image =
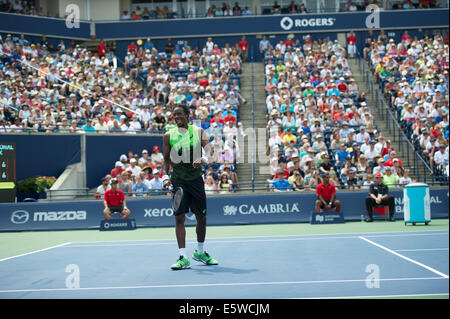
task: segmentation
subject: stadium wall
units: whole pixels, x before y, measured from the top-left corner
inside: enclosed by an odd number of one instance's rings
[[[316,198],[315,193],[287,193],[285,194],[268,194],[263,196],[237,195],[208,196],[207,201],[208,225],[222,225],[292,223],[309,222]],[[0,231],[53,230],[98,229],[103,218],[103,201],[93,201],[43,202],[9,204],[0,202]],[[174,220],[170,197],[164,198],[134,199],[127,199],[127,205],[130,209],[138,227],[158,227],[173,226]],[[343,191],[338,193],[337,197],[341,202],[342,211],[346,221],[361,221],[361,215],[365,213],[365,199],[368,191],[361,191],[349,192]],[[448,189],[430,189],[431,219],[448,218]],[[399,190],[393,190],[389,193],[395,197],[396,209],[395,217],[399,220],[403,220],[403,192]],[[186,219],[186,225],[191,226],[196,225],[195,216],[189,213]],[[384,216],[375,215],[375,219],[384,219]]]
[[[209,18],[129,21],[116,21],[110,22],[92,21],[95,25],[95,34],[98,39],[102,38],[108,40],[128,40],[151,37],[155,39],[180,38],[187,37],[198,38],[208,36],[225,36],[302,33],[358,31],[372,29],[394,29],[401,30],[419,28],[448,28],[448,9],[428,9],[424,10],[403,10],[379,11],[379,25],[370,23],[372,13],[366,12],[310,14],[302,15],[288,15]],[[90,22],[80,21],[80,28],[67,28],[65,19],[60,19],[0,13],[0,32],[21,33],[32,35],[45,34],[51,37],[57,37],[90,40]]]
[[[53,176],[57,177],[62,174],[68,165],[74,164],[82,161],[82,143],[81,139],[85,139],[86,167],[86,187],[91,188],[96,187],[100,184],[100,180],[114,168],[114,163],[119,160],[121,154],[125,154],[129,151],[140,155],[143,149],[147,149],[150,154],[153,146],[158,145],[162,151],[162,135],[98,135],[88,134],[82,135],[60,134],[11,134],[7,133],[0,135],[0,142],[15,142],[17,150],[16,157],[16,175],[18,181],[31,177],[38,176]]]
[[[52,135],[46,134],[14,134],[4,133],[0,135],[0,142],[16,142],[16,177],[18,181],[31,177],[38,176],[53,176],[58,177],[65,170],[67,166],[81,161],[81,141],[79,135],[57,134]]]

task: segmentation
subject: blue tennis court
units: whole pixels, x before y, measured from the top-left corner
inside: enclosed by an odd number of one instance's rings
[[[228,238],[207,240],[206,248],[219,262],[219,266],[206,266],[191,260],[191,269],[173,272],[169,266],[176,261],[176,240],[150,240],[103,242],[70,242],[29,253],[6,258],[0,260],[0,298],[167,298],[171,299],[192,298],[206,299],[213,298],[349,298],[387,296],[448,295],[449,291],[448,275],[449,271],[448,230],[377,233]],[[195,240],[187,240],[187,251],[191,253],[196,246]]]

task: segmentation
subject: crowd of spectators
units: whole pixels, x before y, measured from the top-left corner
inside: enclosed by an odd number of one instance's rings
[[[372,115],[363,91],[357,85],[348,64],[346,49],[336,41],[324,39],[312,41],[310,36],[302,43],[289,36],[285,41],[268,45],[264,57],[266,83],[267,127],[270,137],[267,152],[270,156],[271,184],[274,191],[301,190],[314,190],[321,181],[321,177],[326,173],[330,175],[330,180],[336,187],[349,188],[368,188],[376,173],[381,172],[389,185],[407,184],[411,181],[405,168],[396,153],[389,140],[385,140],[374,124]]]
[[[237,177],[235,173],[235,164],[239,154],[238,136],[243,134],[243,127],[239,120],[239,109],[240,105],[247,102],[242,96],[240,90],[240,83],[241,65],[246,56],[249,47],[244,35],[241,40],[233,46],[228,43],[221,49],[210,36],[202,48],[191,48],[186,40],[183,44],[176,44],[169,38],[163,52],[159,52],[148,38],[141,48],[137,49],[134,43],[130,43],[125,61],[125,71],[129,73],[133,80],[142,80],[144,87],[149,93],[148,108],[150,112],[156,112],[156,117],[149,130],[163,132],[175,125],[171,115],[174,105],[182,103],[187,105],[191,111],[191,121],[208,133],[211,142],[214,147],[214,153],[208,165],[213,169],[215,183],[219,188],[221,180],[218,176],[225,172],[233,184],[229,191],[236,190]],[[145,114],[146,104],[140,106]]]
[[[158,146],[153,146],[150,154],[147,149],[143,149],[140,154],[136,154],[130,151],[126,154],[122,154],[116,162],[110,172],[101,179],[101,184],[96,188],[95,197],[98,199],[102,199],[104,192],[111,188],[110,183],[112,178],[117,179],[118,183],[117,188],[123,191],[126,197],[137,197],[161,195],[168,194],[168,190],[164,187],[163,180],[164,179],[162,167],[163,163],[163,156]]]
[[[54,16],[49,13],[51,12],[44,12],[43,7],[37,7],[36,1],[32,0],[0,0],[0,12],[9,13],[37,16],[52,17],[58,17],[58,15]]]
[[[446,177],[448,182],[449,168],[449,158],[448,154],[449,130],[448,118],[449,88],[448,78],[449,68],[449,51],[448,32],[445,36],[438,32],[433,35],[426,34],[423,38],[411,37],[406,30],[399,41],[385,37],[370,38],[366,40],[365,56],[374,75],[375,81],[379,84],[392,111],[406,135],[414,145],[416,149],[424,158],[432,171],[432,175]]]
[[[171,45],[170,38],[164,51],[160,52],[152,45],[150,39],[140,47],[130,43],[125,61],[125,71],[118,71],[108,57],[109,51],[102,41],[96,53],[74,44],[66,47],[63,41],[55,48],[50,45],[44,35],[39,43],[31,43],[22,36],[17,39],[8,34],[0,43],[1,56],[0,73],[0,132],[27,132],[31,131],[69,133],[163,133],[175,126],[172,116],[173,106],[182,103],[188,105],[191,111],[191,122],[207,131],[214,145],[215,151],[210,165],[215,173],[223,174],[228,168],[230,180],[236,185],[235,162],[239,155],[238,134],[243,134],[243,128],[239,120],[239,106],[247,101],[240,95],[240,78],[242,58],[246,58],[242,43],[246,43],[244,36],[234,47],[228,44],[222,49],[209,38],[203,48],[192,49],[187,45]]]

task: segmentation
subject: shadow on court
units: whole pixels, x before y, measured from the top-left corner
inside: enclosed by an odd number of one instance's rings
[[[200,264],[198,265],[192,265],[192,270],[199,274],[206,275],[211,275],[219,273],[228,273],[240,275],[252,273],[259,271],[258,269],[246,269],[227,267],[223,267],[219,265],[217,266],[211,266]]]

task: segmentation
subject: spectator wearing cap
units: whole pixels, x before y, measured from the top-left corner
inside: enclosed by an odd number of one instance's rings
[[[384,169],[383,179],[383,183],[389,187],[395,187],[398,183],[398,176],[394,174],[393,175],[392,169],[390,166],[386,166]]]
[[[112,213],[119,213],[122,219],[127,219],[131,213],[129,209],[127,208],[124,194],[122,190],[118,189],[118,180],[114,178],[111,181],[111,188],[105,192],[104,197],[104,204],[105,208],[103,212],[104,212],[105,219],[110,220]]]
[[[374,167],[373,168],[372,174],[375,176],[378,172],[382,174],[384,174],[386,167],[384,164],[385,164],[385,161],[382,157],[378,159],[377,163],[378,165]]]
[[[149,187],[151,191],[152,194],[164,194],[163,190],[162,192],[163,186],[163,181],[160,177],[160,170],[156,169],[155,168],[152,172],[152,178],[149,183]]]
[[[292,129],[290,128],[288,128],[285,133],[282,140],[282,144],[285,146],[288,146],[292,140],[295,144],[297,141],[297,137],[292,133]]]
[[[82,127],[85,133],[94,133],[96,132],[95,128],[92,124],[92,120],[91,119],[87,119],[86,124]]]
[[[389,206],[389,221],[395,221],[394,215],[395,211],[395,204],[394,197],[389,194],[389,187],[383,183],[383,177],[381,173],[377,173],[375,176],[375,182],[370,185],[369,190],[369,195],[365,201],[368,217],[365,222],[373,222],[373,208],[378,207]]]
[[[291,186],[288,180],[284,178],[286,177],[285,176],[282,171],[278,171],[276,175],[276,179],[273,183],[273,187],[272,190],[274,192],[285,192],[291,189]]]
[[[315,205],[315,212],[318,213],[323,209],[325,212],[329,212],[334,207],[336,212],[340,212],[340,201],[336,199],[336,189],[334,184],[330,180],[330,175],[327,173],[322,176],[322,182],[319,183],[316,188],[316,193],[317,199]]]
[[[163,156],[160,150],[159,146],[155,145],[152,149],[151,159],[153,163],[162,163],[163,159]]]
[[[130,166],[127,168],[131,170],[132,176],[138,176],[141,172],[141,167],[137,165],[137,160],[135,158],[131,158],[130,161]]]
[[[121,161],[116,161],[115,164],[115,168],[112,169],[110,173],[111,177],[114,178],[118,175],[123,174],[121,173],[125,170],[124,166]]]

